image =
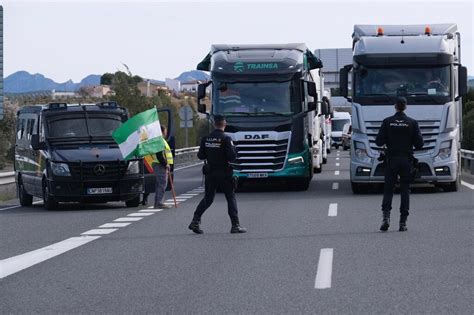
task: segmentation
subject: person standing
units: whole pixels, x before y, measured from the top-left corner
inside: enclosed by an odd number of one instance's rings
[[[205,195],[195,210],[193,218],[188,228],[198,235],[203,233],[200,227],[201,219],[202,215],[213,203],[217,187],[221,188],[225,195],[228,206],[228,212],[232,225],[230,233],[245,233],[246,229],[240,226],[237,206],[234,188],[233,174],[233,170],[230,164],[237,157],[230,137],[225,134],[226,122],[224,116],[216,115],[214,118],[215,126],[215,130],[207,136],[202,139],[198,153],[198,158],[205,161],[203,168],[203,172],[205,176]]]
[[[376,144],[381,147],[386,145],[387,149],[385,159],[385,175],[384,194],[382,203],[383,221],[380,230],[387,231],[390,224],[390,212],[392,208],[393,190],[398,178],[400,178],[400,193],[401,197],[400,212],[399,231],[407,231],[406,223],[409,212],[409,188],[412,172],[414,165],[413,147],[420,150],[423,146],[423,140],[418,123],[417,121],[407,116],[404,112],[407,106],[407,101],[405,97],[400,97],[396,100],[395,107],[396,111],[395,115],[385,118],[376,138]]]
[[[163,150],[158,152],[155,154],[156,158],[153,162],[152,165],[155,175],[155,192],[154,209],[168,209],[172,207],[163,203],[164,196],[168,181],[168,174],[170,171],[170,167],[173,163],[173,159],[170,148],[168,144],[165,139],[167,135],[167,130],[165,126],[161,126],[162,135],[165,146]]]

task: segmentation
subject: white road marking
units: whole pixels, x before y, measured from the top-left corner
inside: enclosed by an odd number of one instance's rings
[[[189,196],[190,198],[200,195],[196,193],[188,193],[180,195],[181,196],[185,197],[184,196],[188,197]]]
[[[332,189],[335,190],[339,189],[339,183],[338,182],[334,182],[332,185]]]
[[[336,157],[336,160],[340,160],[340,158],[338,157]]]
[[[119,229],[92,229],[83,233],[80,234],[82,235],[103,235],[110,234],[118,230]]]
[[[337,216],[337,212],[338,204],[336,203],[332,203],[329,205],[328,216],[333,217]]]
[[[126,222],[122,223],[107,223],[100,226],[98,227],[101,228],[118,228],[125,227],[131,224],[131,222],[125,223]]]
[[[143,209],[138,211],[141,213],[143,212],[147,213],[145,212],[151,212],[155,213],[156,212],[160,212],[164,210],[162,209]]]
[[[115,222],[135,222],[140,220],[144,218],[142,217],[121,217],[123,218],[118,218],[113,221]]]
[[[324,289],[331,288],[332,275],[333,253],[333,248],[326,248],[322,249],[321,248],[318,264],[316,277],[315,282],[315,289]]]
[[[132,213],[127,215],[127,216],[132,217],[143,217],[152,215],[155,213],[147,213],[141,212],[143,213]]]
[[[0,279],[3,278],[47,260],[66,252],[100,238],[102,236],[81,236],[79,237],[73,237],[48,246],[6,259],[0,260]]]
[[[336,156],[339,157],[340,155],[338,152]]]
[[[338,170],[336,170],[334,174],[336,175],[340,175],[340,171]]]
[[[336,163],[336,166],[340,166],[340,163]]]
[[[23,207],[21,205],[17,205],[15,206],[11,206],[3,208],[0,208],[0,212],[1,211],[12,209]],[[36,201],[31,204],[38,204],[44,202],[42,201]]]
[[[166,203],[170,203],[174,204],[174,199],[169,199],[165,201],[165,205]],[[179,204],[179,202],[183,202],[187,200],[187,199],[176,198],[176,200]]]
[[[472,184],[470,184],[464,181],[461,181],[461,184],[473,190],[474,190],[474,185]]]

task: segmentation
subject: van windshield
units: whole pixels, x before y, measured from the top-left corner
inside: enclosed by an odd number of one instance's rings
[[[331,121],[332,127],[332,131],[342,131],[345,125],[351,122],[350,121],[349,119],[332,119]]]
[[[62,116],[52,116],[47,119],[48,133],[48,138],[52,139],[57,138],[55,139],[62,138],[60,139],[68,138],[73,141],[83,139],[92,140],[95,138],[106,138],[111,140],[111,133],[120,126],[122,122],[120,115],[102,114],[101,115],[88,113],[86,117],[82,112],[81,114]]]

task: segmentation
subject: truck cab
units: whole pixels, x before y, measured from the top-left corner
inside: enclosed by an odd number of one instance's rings
[[[144,187],[144,167],[142,158],[124,161],[117,145],[111,136],[112,132],[128,119],[128,111],[114,102],[104,102],[96,104],[78,104],[52,103],[45,105],[25,106],[17,112],[17,121],[15,151],[15,175],[21,206],[31,206],[33,197],[43,198],[45,209],[56,209],[59,202],[92,202],[125,201],[128,207],[138,206]]]
[[[460,183],[460,148],[462,120],[461,99],[467,92],[467,69],[461,65],[461,37],[456,24],[435,24],[433,25],[355,25],[353,33],[353,64],[345,66],[340,72],[340,84],[341,94],[348,97],[348,74],[352,74],[352,125],[353,129],[352,140],[354,148],[351,152],[351,182],[354,193],[364,192],[369,184],[384,182],[384,164],[377,159],[382,149],[375,144],[375,139],[384,118],[394,114],[395,97],[404,96],[408,101],[406,114],[418,121],[424,141],[424,147],[414,153],[418,160],[419,182],[434,184],[448,191],[456,191]]]
[[[309,186],[313,173],[313,159],[317,142],[320,138],[319,134],[315,135],[314,120],[319,107],[318,103],[323,93],[318,93],[316,82],[322,63],[304,44],[284,44],[282,45],[212,45],[210,53],[198,64],[197,69],[211,72],[211,81],[200,85],[198,89],[198,105],[200,113],[206,113],[212,123],[214,115],[225,115],[227,122],[226,133],[231,137],[236,147],[237,159],[233,164],[234,175],[238,177],[240,183],[246,180],[285,180],[292,188],[306,190]],[[207,111],[206,106],[200,102],[209,94],[211,108]]]

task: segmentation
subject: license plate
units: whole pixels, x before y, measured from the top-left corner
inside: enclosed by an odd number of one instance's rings
[[[268,177],[268,173],[250,173],[246,176],[249,178],[266,178]]]
[[[112,187],[104,187],[100,188],[88,188],[87,191],[88,194],[110,194],[114,191],[112,191]]]

